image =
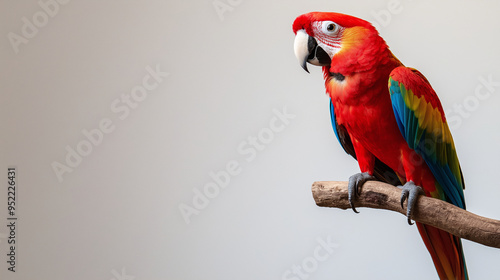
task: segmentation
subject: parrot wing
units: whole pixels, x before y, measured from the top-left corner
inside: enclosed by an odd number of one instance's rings
[[[401,66],[396,68],[391,72],[388,85],[393,109],[399,129],[410,148],[416,151],[425,161],[438,183],[438,192],[431,195],[445,200],[465,210],[465,203],[463,191],[464,185],[463,177],[452,137],[440,102],[435,92],[425,77],[418,70]]]
[[[351,138],[346,129],[343,125],[339,125],[336,121],[334,106],[330,100],[330,111],[332,126],[335,134],[339,142],[346,153],[350,155],[355,159],[357,159]],[[399,178],[394,171],[381,161],[377,159],[375,161],[374,172],[373,176],[379,180],[396,186],[402,184]]]

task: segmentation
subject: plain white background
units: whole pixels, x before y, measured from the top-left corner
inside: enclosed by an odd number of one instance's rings
[[[468,210],[484,216],[500,219],[498,168],[500,129],[498,122],[500,84],[480,88],[481,100],[474,94],[483,79],[500,82],[499,2],[489,1],[388,1],[225,1],[73,1],[63,4],[44,22],[43,9],[37,1],[1,1],[0,49],[1,183],[0,200],[0,274],[2,279],[139,279],[306,279],[396,279],[437,279],[433,264],[414,226],[408,226],[404,216],[391,212],[361,208],[360,213],[315,207],[310,190],[311,183],[320,180],[345,180],[358,170],[357,163],[341,149],[332,131],[321,70],[310,66],[311,74],[304,73],[294,57],[291,24],[297,15],[312,11],[334,11],[354,15],[376,23],[395,55],[407,65],[421,70],[438,93],[449,118],[467,186],[465,193]],[[500,251],[463,240],[470,279],[491,279],[500,274]],[[16,273],[7,271],[7,167],[13,164],[18,168],[16,248]],[[207,206],[185,220],[178,207],[193,206],[193,197],[213,180],[209,173],[224,170],[227,164],[237,162],[239,174],[230,177],[228,185],[210,198]],[[71,168],[65,161],[69,150],[85,146],[86,137],[81,130],[94,131],[104,119],[114,128],[88,149],[82,159]],[[122,96],[130,96],[149,74],[147,67],[170,73],[142,96],[126,116]],[[294,117],[278,130],[270,130],[270,123],[283,108]],[[321,239],[335,244],[333,252],[321,251],[323,261],[314,258]],[[53,166],[56,161],[72,171],[63,173],[59,181]],[[40,25],[26,37],[22,34],[26,21]],[[253,148],[249,140],[260,135],[267,143],[258,142],[260,150]],[[12,32],[25,39],[22,44],[11,44]],[[289,272],[296,265],[307,272],[300,277]],[[256,149],[254,158],[247,150]],[[218,13],[216,6],[227,9]]]

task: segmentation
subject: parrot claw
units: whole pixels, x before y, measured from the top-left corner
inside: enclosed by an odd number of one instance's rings
[[[375,177],[370,175],[367,171],[363,173],[358,173],[351,176],[350,176],[348,184],[348,200],[351,207],[355,213],[359,213],[355,208],[353,204],[353,200],[354,200],[359,196],[361,187],[366,181],[371,180],[375,180]]]
[[[425,193],[423,189],[419,186],[415,185],[414,181],[409,181],[404,184],[404,186],[397,186],[402,190],[401,197],[401,207],[404,209],[403,203],[407,200],[407,216],[409,226],[414,224],[411,222],[411,218],[413,211],[414,207],[418,198],[418,195],[424,195]]]

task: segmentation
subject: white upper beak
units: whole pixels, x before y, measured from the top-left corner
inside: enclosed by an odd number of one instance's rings
[[[294,42],[294,52],[296,57],[304,70],[309,73],[308,69],[307,68],[307,59],[310,54],[308,47],[308,45],[309,35],[304,31],[306,30],[302,29],[298,31],[297,30],[296,36]]]

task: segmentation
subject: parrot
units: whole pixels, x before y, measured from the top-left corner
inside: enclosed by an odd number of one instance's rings
[[[406,219],[411,226],[411,219],[418,197],[422,195],[443,200],[465,210],[464,190],[465,185],[454,142],[440,100],[426,77],[416,69],[405,66],[391,51],[385,41],[370,22],[346,14],[330,12],[310,12],[297,17],[293,23],[294,41],[294,53],[303,69],[309,73],[307,65],[321,66],[325,83],[326,92],[329,97],[330,117],[334,132],[343,149],[357,160],[361,172],[350,176],[348,182],[348,200],[353,210],[357,212],[354,205],[366,181],[377,180],[389,183],[401,189],[401,208],[407,203]],[[439,279],[468,279],[467,269],[461,239],[447,232],[434,227],[416,222],[417,228],[433,262]]]

